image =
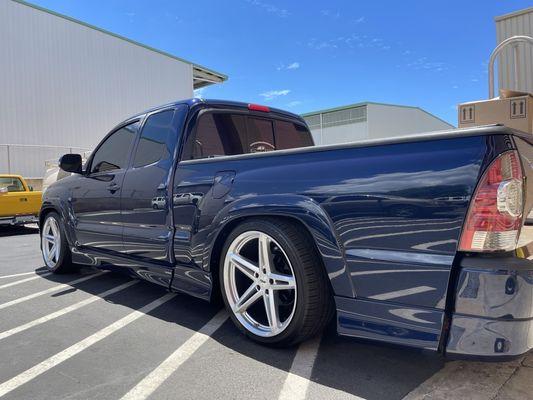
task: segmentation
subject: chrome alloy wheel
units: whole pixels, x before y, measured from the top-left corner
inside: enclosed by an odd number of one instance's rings
[[[292,320],[296,308],[297,292],[297,285],[293,268],[286,254],[282,248],[271,236],[259,231],[247,231],[236,237],[230,245],[225,256],[223,277],[226,296],[230,307],[235,316],[247,331],[261,337],[270,337],[278,335],[285,330]]]
[[[61,246],[61,236],[60,229],[57,222],[55,218],[50,217],[46,219],[43,227],[41,239],[42,251],[44,260],[47,266],[52,269],[56,267],[57,263],[59,262]]]

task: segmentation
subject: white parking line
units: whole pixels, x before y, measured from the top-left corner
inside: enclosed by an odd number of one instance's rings
[[[290,370],[287,376],[278,398],[278,400],[303,400],[305,399],[311,376],[315,360],[318,354],[321,338],[319,335],[318,337],[303,343],[299,347],[294,359]]]
[[[166,359],[123,397],[122,400],[135,400],[146,399],[188,359],[197,351],[200,346],[205,343],[222,324],[227,320],[228,316],[225,311],[220,311],[190,338],[177,349]]]
[[[34,271],[30,271],[32,272],[21,273],[8,275],[0,276],[0,279],[10,278],[15,277],[29,275],[38,274],[38,272]]]
[[[278,400],[305,400],[310,388],[316,389],[316,393],[321,393],[319,398],[330,399],[357,400],[367,400],[363,398],[322,384],[317,382],[311,381],[312,372],[318,353],[321,341],[321,337],[317,337],[301,344],[294,358],[289,372],[279,395]]]
[[[51,275],[50,271],[42,274],[37,274],[34,276],[5,284],[0,286],[0,289],[2,289],[10,287],[17,285],[34,280]]]
[[[76,303],[67,307],[24,324],[6,331],[0,333],[0,340],[4,339],[15,334],[31,328],[59,317],[76,310],[84,306],[128,288],[140,281],[137,280],[133,280],[103,292],[93,295],[89,298]]]
[[[0,397],[1,397],[23,385],[52,368],[74,356],[103,339],[150,312],[161,305],[175,297],[176,293],[167,293],[167,294],[155,300],[139,309],[132,312],[126,316],[111,324],[79,342],[45,360],[0,385]]]
[[[101,274],[108,273],[104,271],[88,275],[78,279],[61,284],[52,287],[38,292],[9,301],[5,303],[0,304],[0,310],[20,303],[26,301],[33,299],[40,296],[60,290],[65,288],[69,288],[76,284],[81,283],[88,280],[103,275]]]

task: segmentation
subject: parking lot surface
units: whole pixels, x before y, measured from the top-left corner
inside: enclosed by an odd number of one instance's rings
[[[221,308],[185,295],[168,293],[164,288],[117,274],[83,267],[78,274],[55,275],[45,272],[39,249],[39,236],[36,228],[0,230],[0,397],[8,399],[216,399],[452,399],[533,399],[533,354],[507,363],[446,362],[434,354],[374,344],[337,336],[333,325],[321,337],[290,349],[273,349],[255,344],[240,334]]]

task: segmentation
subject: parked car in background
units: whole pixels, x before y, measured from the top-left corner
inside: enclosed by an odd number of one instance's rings
[[[209,300],[221,296],[235,324],[243,333],[262,344],[293,345],[320,332],[335,314],[339,334],[439,351],[448,355],[502,358],[520,355],[532,348],[533,305],[533,242],[517,246],[525,217],[533,207],[533,137],[498,125],[338,145],[314,147],[309,129],[298,115],[263,106],[233,102],[196,99],[163,106],[135,116],[118,125],[103,140],[82,168],[81,155],[69,154],[62,157],[60,167],[73,175],[51,185],[44,195],[41,213],[41,246],[47,269],[57,273],[68,271],[74,263],[121,270],[171,289]]]
[[[42,192],[34,191],[32,187],[28,186],[25,180],[20,175],[10,175],[0,174],[0,226],[10,225],[12,226],[38,222],[38,216],[41,206]]]

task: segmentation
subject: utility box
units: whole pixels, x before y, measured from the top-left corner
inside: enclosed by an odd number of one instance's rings
[[[533,133],[533,94],[502,89],[499,97],[492,99],[461,103],[458,108],[458,124],[459,128],[483,125],[494,124],[498,123],[524,132]]]

